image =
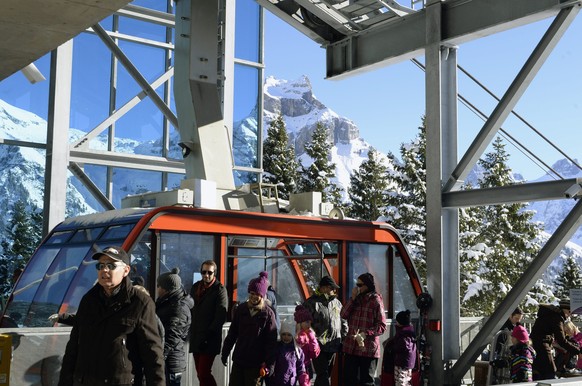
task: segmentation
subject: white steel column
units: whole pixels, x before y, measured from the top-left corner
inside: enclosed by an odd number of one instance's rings
[[[49,94],[49,104],[47,126],[44,205],[43,210],[43,235],[47,234],[52,228],[65,219],[67,180],[68,152],[68,139],[70,123],[71,84],[73,55],[73,41],[70,40],[51,52],[51,62]]]
[[[459,273],[459,225],[458,220],[459,216],[457,207],[442,209],[443,275],[443,282],[448,284],[442,287],[443,303],[443,326],[447,326],[443,330],[443,350],[444,360],[448,362],[460,358],[460,325],[459,320],[460,316]],[[441,85],[442,89],[441,98],[442,134],[442,176],[448,176],[455,169],[457,161],[457,47],[442,47],[441,54]]]
[[[442,5],[439,0],[432,0],[426,6],[426,46],[425,50],[426,64],[425,78],[426,82],[426,183],[426,221],[427,281],[428,290],[433,298],[433,304],[429,312],[429,320],[441,322],[442,327],[443,311],[443,263],[442,259],[441,186],[441,128],[442,124],[441,119],[441,17]],[[443,352],[443,332],[441,327],[440,331],[427,331],[428,340],[432,347],[431,366],[429,379],[431,384],[444,385]]]

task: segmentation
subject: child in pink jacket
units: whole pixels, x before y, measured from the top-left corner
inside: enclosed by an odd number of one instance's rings
[[[311,328],[312,316],[308,309],[302,305],[298,305],[295,310],[294,317],[295,321],[299,326],[296,338],[297,345],[303,350],[305,361],[305,368],[309,375],[310,381],[313,377],[313,371],[312,360],[320,355],[320,347],[313,329]]]

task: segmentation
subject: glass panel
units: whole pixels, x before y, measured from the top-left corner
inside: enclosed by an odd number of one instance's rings
[[[154,23],[143,21],[127,17],[119,16],[119,32],[130,35],[138,36],[143,39],[147,39],[162,42],[166,42],[166,27]],[[157,9],[165,12],[165,5],[162,9]],[[164,3],[158,0],[157,3]]]
[[[79,229],[71,239],[70,243],[88,242],[92,242],[96,240],[101,233],[105,228],[100,226],[99,228],[95,228]]]
[[[101,240],[125,239],[126,237],[136,224],[131,222],[131,224],[127,224],[112,226],[108,228],[101,238]]]
[[[233,123],[233,153],[235,161],[235,165],[249,167],[258,167],[259,163],[257,158],[258,150],[258,139],[257,124],[259,120],[258,114],[259,88],[259,69],[235,63],[234,107]]]
[[[235,170],[233,174],[234,174],[235,185],[240,186],[244,184],[256,183],[258,180],[259,173],[257,172],[247,172],[239,171]]]
[[[261,10],[259,5],[254,0],[236,0],[235,52],[235,57],[254,62],[259,62],[260,58],[260,18]]]
[[[131,253],[132,262],[131,267],[130,278],[132,281],[139,276],[144,279],[145,285],[147,289],[147,281],[150,275],[152,256],[152,244],[153,232],[147,231],[133,249]]]
[[[419,311],[416,306],[416,297],[409,277],[401,257],[398,256],[394,258],[394,272],[393,276],[394,284],[394,292],[393,297],[394,309],[394,316],[398,311],[403,311],[407,309],[411,311],[411,318],[419,318]]]
[[[201,279],[200,271],[200,267],[203,261],[213,259],[216,261],[215,250],[215,239],[214,235],[207,235],[190,233],[186,234],[182,233],[161,233],[160,238],[160,273],[169,272],[172,268],[176,267],[180,268],[180,276],[182,280],[184,288],[189,291],[193,283]]]
[[[73,235],[74,231],[70,230],[72,231],[68,231],[54,232],[51,236],[45,243],[46,244],[60,244],[65,242]]]
[[[70,313],[76,313],[81,299],[89,289],[95,285],[97,278],[97,273],[95,266],[97,262],[91,258],[93,254],[89,253],[81,264],[78,271],[73,280],[63,301],[63,305],[67,304],[67,308],[58,311]]]
[[[167,1],[153,0],[133,0],[132,4],[138,6],[140,6],[160,11],[166,11],[168,6]]]
[[[92,250],[90,250],[90,243],[83,246],[64,247],[59,253],[48,270],[35,296],[25,322],[25,326],[33,327],[52,326],[48,319],[51,314],[58,312],[66,291],[69,287],[73,278],[77,272],[82,261],[88,254],[93,255]]]
[[[16,287],[13,293],[13,299],[7,309],[5,314],[17,325],[22,326],[24,322],[24,318],[28,313],[30,305],[44,276],[55,257],[59,252],[61,248],[47,247],[43,247],[36,252],[28,263],[26,268],[20,277]]]
[[[110,68],[111,53],[97,35],[87,33],[83,33],[74,38],[72,83],[71,98],[71,127],[84,132],[88,132],[109,116]],[[100,69],[96,70],[96,64],[100,64]]]
[[[48,114],[48,97],[50,73],[50,54],[47,54],[33,63],[47,80],[32,84],[27,80],[21,71],[17,72],[0,82],[0,105],[11,115],[19,115],[24,114],[28,117],[20,120],[27,120],[38,121],[38,118],[33,117],[29,112],[37,115],[46,121]],[[14,110],[9,106],[24,110],[25,111]],[[24,140],[24,138],[15,138],[13,139]]]
[[[364,273],[369,272],[374,276],[376,291],[382,295],[385,309],[388,310],[388,286],[389,272],[388,255],[389,245],[381,244],[350,243],[348,246],[348,269],[347,273],[348,293],[350,295],[358,276]]]

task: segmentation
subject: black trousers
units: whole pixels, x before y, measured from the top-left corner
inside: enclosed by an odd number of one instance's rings
[[[344,379],[345,381],[344,386],[374,386],[375,382],[374,378],[377,366],[378,358],[374,358],[358,356],[348,354],[344,354]]]
[[[330,386],[330,380],[331,374],[335,360],[336,352],[329,352],[321,351],[319,357],[312,359],[312,362],[316,376],[314,386]]]

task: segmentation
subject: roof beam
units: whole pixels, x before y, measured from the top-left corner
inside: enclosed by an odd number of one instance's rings
[[[396,18],[383,25],[372,28],[350,36],[326,46],[327,62],[326,77],[339,79],[423,55],[426,44],[426,8],[402,18]],[[509,2],[505,0],[451,0],[443,2],[442,21],[443,27],[441,41],[445,44],[457,45],[472,40],[557,15],[561,9],[572,7],[580,7],[581,0],[513,0]]]

